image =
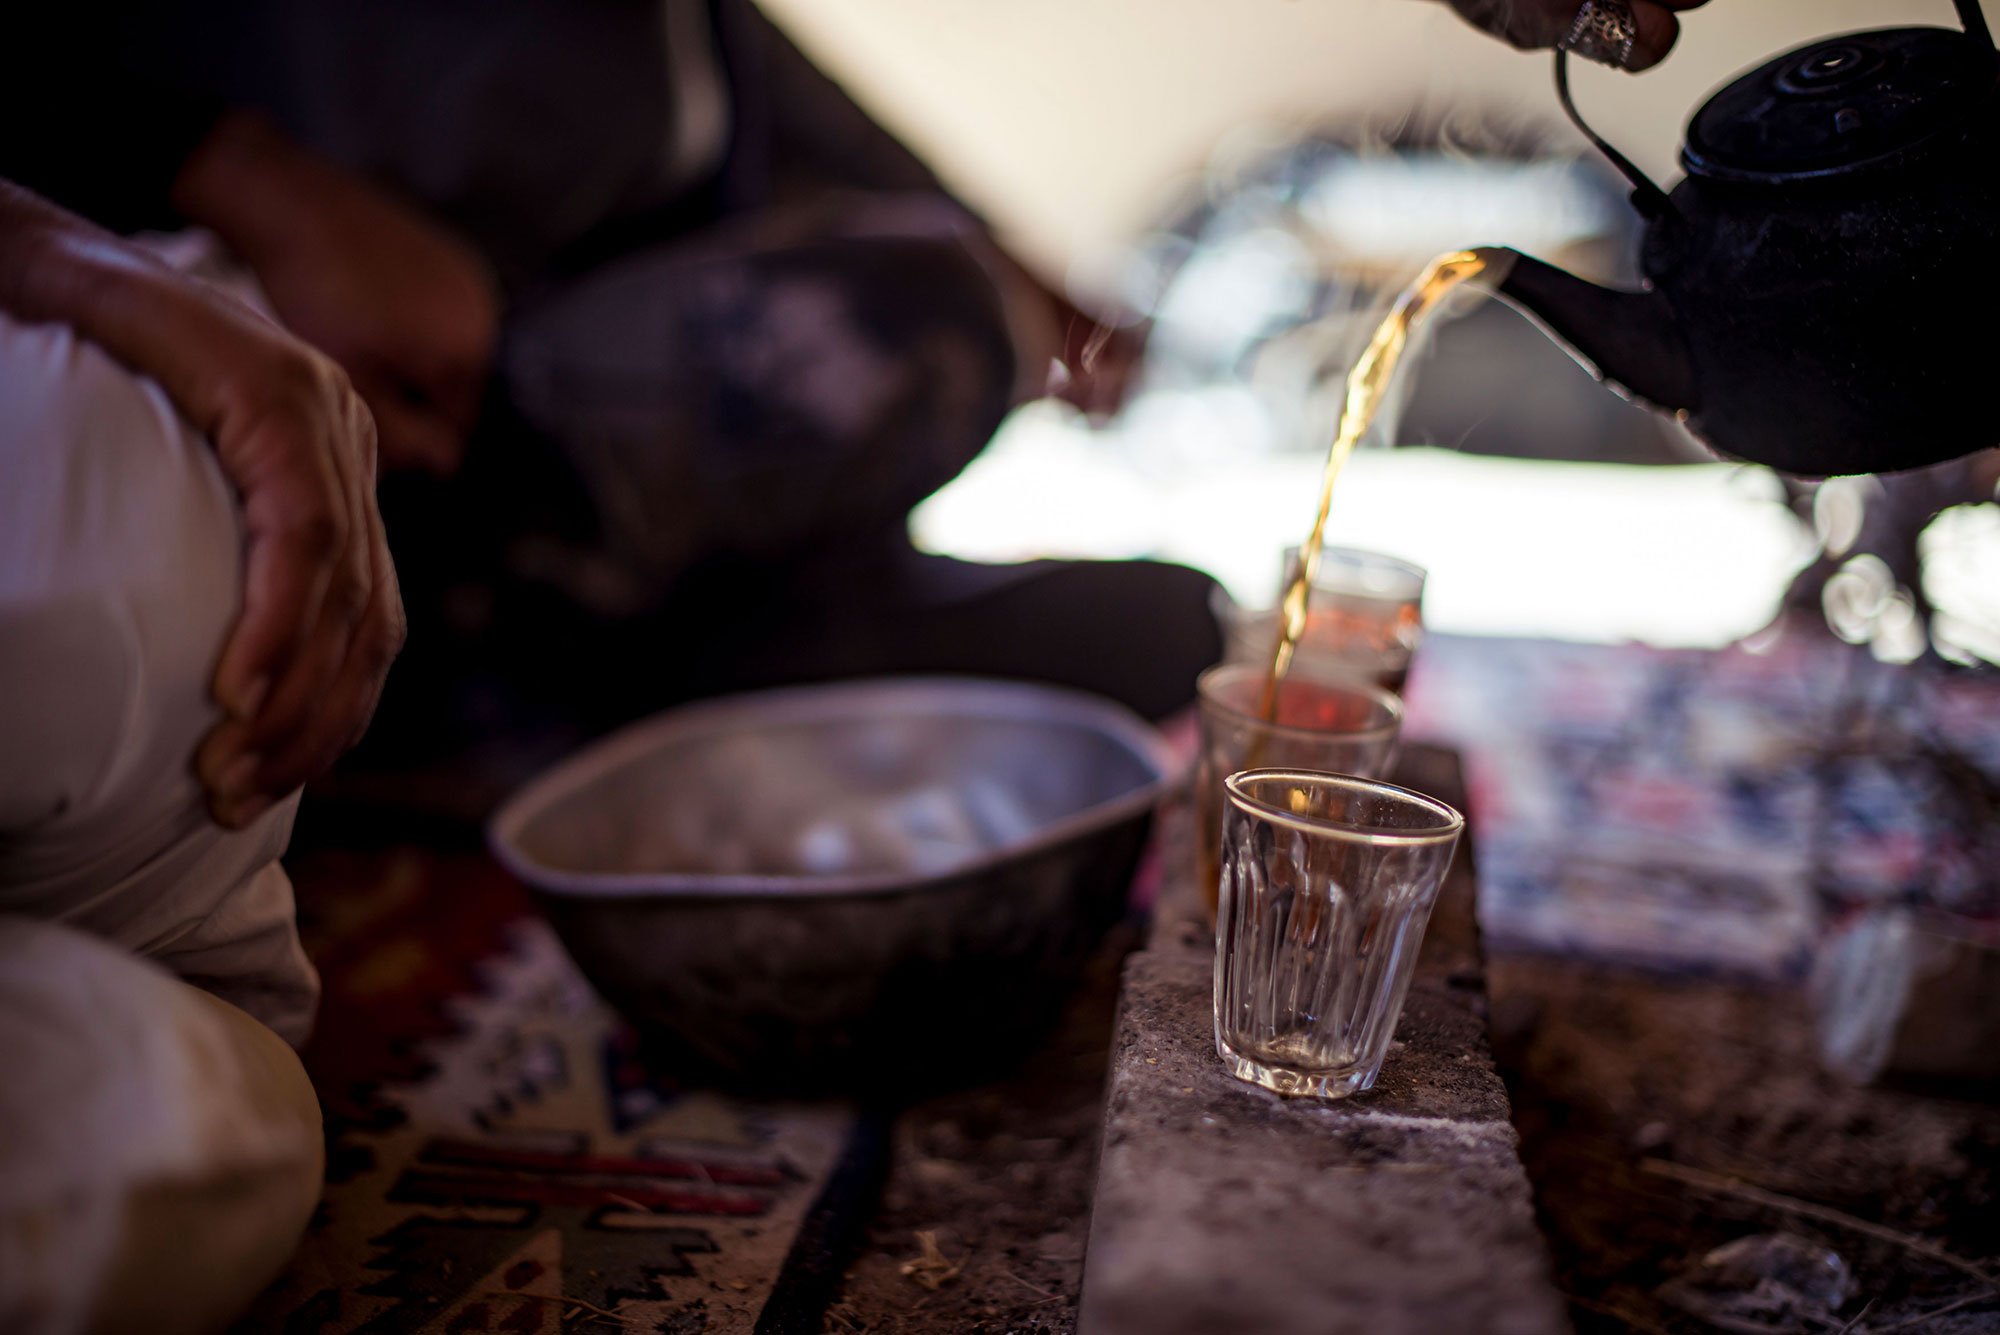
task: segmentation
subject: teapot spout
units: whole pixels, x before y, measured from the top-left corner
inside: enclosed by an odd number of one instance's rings
[[[1594,376],[1624,396],[1658,410],[1685,416],[1697,415],[1701,408],[1693,366],[1674,312],[1666,298],[1656,291],[1628,292],[1598,286],[1541,261],[1509,250],[1494,252],[1508,268],[1494,292],[1544,330]]]

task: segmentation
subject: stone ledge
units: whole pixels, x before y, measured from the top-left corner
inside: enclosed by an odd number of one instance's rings
[[[1212,1027],[1212,941],[1187,886],[1171,889],[1159,909],[1153,945],[1127,962],[1114,1047],[1079,1325],[1080,1335],[1195,1335],[1199,1332],[1552,1335],[1567,1329],[1563,1305],[1552,1286],[1504,1090],[1487,1042],[1469,857],[1462,856],[1437,906],[1393,1048],[1375,1090],[1346,1101],[1287,1100],[1229,1077],[1214,1054]],[[1457,796],[1456,768],[1449,754],[1412,747],[1407,781],[1452,800]]]

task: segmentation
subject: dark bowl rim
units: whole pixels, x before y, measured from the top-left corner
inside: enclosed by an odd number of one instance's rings
[[[842,896],[881,896],[936,889],[1110,830],[1151,812],[1183,775],[1188,763],[1157,729],[1116,701],[1081,690],[1028,681],[968,676],[915,675],[874,677],[736,694],[677,706],[625,726],[576,751],[524,784],[504,801],[486,823],[486,845],[502,866],[539,896],[564,900],[705,899],[777,900]],[[943,696],[938,712],[962,717],[1015,718],[1073,722],[1112,739],[1152,772],[1149,782],[1037,828],[1031,837],[934,871],[854,874],[841,876],[741,875],[687,872],[584,872],[548,866],[528,856],[518,845],[519,834],[536,815],[609,770],[632,762],[672,736],[727,732],[741,719],[754,716],[760,723],[817,721],[849,716],[872,700],[929,691]]]

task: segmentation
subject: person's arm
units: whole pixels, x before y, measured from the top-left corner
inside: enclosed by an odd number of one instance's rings
[[[772,176],[780,199],[844,190],[894,195],[928,195],[966,220],[961,239],[993,276],[1019,362],[1017,394],[1026,398],[1052,393],[1095,415],[1108,415],[1120,405],[1144,350],[1143,331],[1106,325],[1022,264],[910,149],[865,110],[764,15],[748,4],[737,4],[725,29],[752,46],[744,73],[769,124]]]
[[[258,116],[177,81],[158,57],[167,23],[203,24],[220,42],[243,18],[230,4],[150,5],[131,0],[25,6],[0,49],[0,178],[9,179],[112,231],[168,230],[194,224],[216,233],[253,271],[285,327],[331,357],[347,371],[378,422],[385,466],[447,473],[456,469],[473,423],[497,338],[499,297],[487,264],[466,241],[384,188],[291,142]]]
[[[1551,49],[1563,43],[1575,23],[1582,0],[1448,0],[1452,7],[1469,22],[1523,50]],[[1679,12],[1697,7],[1706,0],[1628,0],[1635,31],[1630,58],[1622,67],[1635,72],[1649,68],[1664,60],[1679,35]]]
[[[218,117],[176,173],[169,194],[178,214],[215,232],[250,268],[286,328],[340,363],[375,416],[387,467],[420,469],[442,475],[455,471],[476,418],[498,335],[500,297],[489,267],[467,242],[379,185],[297,146],[254,113],[234,109]]]
[[[134,371],[156,381],[185,417],[208,439],[240,497],[246,538],[244,607],[216,668],[214,691],[227,716],[204,741],[195,760],[218,821],[246,825],[278,798],[325,769],[364,731],[405,632],[402,606],[375,499],[375,430],[370,415],[339,366],[238,302],[175,272],[104,231],[7,182],[0,182],[0,308],[24,322],[66,324]]]

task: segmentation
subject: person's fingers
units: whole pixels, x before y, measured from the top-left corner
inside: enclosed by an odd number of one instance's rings
[[[1672,8],[1649,0],[1637,0],[1632,7],[1637,32],[1633,43],[1631,56],[1624,68],[1635,73],[1651,68],[1666,58],[1679,35],[1680,23]],[[1677,6],[1686,9],[1692,5]]]
[[[461,437],[471,434],[476,423],[497,342],[497,306],[489,299],[465,303],[474,309],[462,316],[459,327],[426,344],[413,347],[398,368],[402,378],[419,389],[421,402],[452,426]]]
[[[332,461],[316,448],[287,441],[261,447],[268,458],[231,472],[242,500],[246,544],[243,610],[225,645],[214,676],[214,696],[232,716],[245,720],[258,714],[270,696],[273,684],[317,621],[336,558],[348,544],[351,519],[347,507],[347,491]]]
[[[265,757],[256,782],[267,795],[283,794],[309,777],[285,762],[297,752],[299,738],[321,727],[346,728],[347,720],[339,717],[325,694],[344,669],[351,647],[378,601],[373,519],[377,517],[374,496],[376,473],[372,422],[365,408],[350,399],[345,402],[329,456],[334,461],[351,521],[344,547],[334,560],[312,639],[287,676],[276,684],[271,700],[253,721],[248,744]]]
[[[485,386],[484,369],[461,366],[434,378],[428,387],[429,399],[437,411],[454,430],[460,442],[471,435],[476,426]]]
[[[452,414],[385,377],[362,373],[355,381],[375,418],[379,434],[381,456],[392,469],[419,469],[437,476],[449,476],[457,470],[463,458],[466,432]]]
[[[300,739],[322,725],[333,704],[328,696],[346,664],[365,604],[355,602],[356,596],[367,597],[361,581],[343,576],[330,583],[319,623],[274,686],[270,699],[241,736],[236,753],[212,764],[216,780],[214,795],[219,804],[237,803],[252,797],[268,801],[296,787],[311,775],[296,772],[292,764]],[[254,769],[241,763],[244,756],[256,756]]]
[[[1521,49],[1530,50],[1554,48],[1567,39],[1583,0],[1449,0],[1462,17]],[[1706,0],[1632,0],[1630,5],[1636,30],[1630,60],[1623,68],[1636,72],[1656,65],[1666,57],[1680,33],[1676,12],[1697,8]]]
[[[287,768],[273,765],[273,757],[289,756],[297,739],[326,710],[325,694],[337,679],[358,626],[375,600],[371,520],[374,513],[375,443],[373,422],[361,400],[337,379],[321,383],[321,393],[292,402],[295,415],[217,443],[241,489],[246,528],[254,535],[246,559],[246,616],[258,606],[259,573],[275,571],[276,599],[284,599],[303,577],[313,580],[313,598],[291,604],[294,612],[311,618],[286,657],[262,678],[253,712],[238,710],[198,748],[195,767],[210,796],[211,810],[222,824],[244,825],[301,780]],[[258,551],[256,518],[287,496],[338,518],[336,523],[308,527],[310,541],[274,542],[268,560]]]
[[[347,736],[339,742],[341,751],[358,744],[371,723],[392,665],[407,639],[407,620],[399,585],[379,509],[371,504],[367,509],[370,561],[374,579],[374,599],[362,620],[351,649],[351,669],[359,673],[365,685],[357,703],[349,712]]]
[[[339,661],[329,664],[333,669],[315,689],[311,708],[292,721],[293,725],[275,737],[258,771],[253,801],[264,802],[295,789],[326,771],[346,749],[354,731],[353,720],[370,707],[378,678],[372,667],[380,658],[377,648],[363,649],[360,634],[338,640]]]
[[[1082,359],[1074,365],[1071,381],[1062,396],[1094,421],[1108,420],[1121,409],[1136,378],[1138,360],[1131,345],[1119,339],[1112,339],[1097,356]]]
[[[1523,50],[1545,49],[1555,46],[1566,35],[1577,8],[1567,0],[1448,0],[1452,7],[1469,22]]]
[[[211,816],[227,828],[241,828],[268,806],[268,796],[260,791],[257,778],[264,757],[249,746],[250,724],[246,721],[227,717],[210,730],[198,747],[193,765],[206,793]]]
[[[378,510],[372,505],[363,506],[367,604],[350,622],[344,611],[344,580],[335,582],[323,604],[323,619],[256,721],[224,719],[202,744],[195,765],[209,786],[211,815],[227,828],[242,828],[261,816],[275,801],[329,768],[364,732],[378,702],[386,674],[404,640],[405,622],[399,591]]]
[[[317,707],[270,753],[258,775],[260,786],[268,793],[286,793],[327,770],[361,736],[370,722],[388,670],[402,644],[403,626],[400,601],[393,578],[376,585],[376,600],[346,643],[345,656],[334,677],[317,698]]]
[[[470,247],[448,234],[437,237],[438,248],[429,267],[433,276],[420,327],[424,336],[403,339],[385,364],[421,391],[421,398],[464,436],[472,431],[498,345],[502,304],[498,282],[488,263]]]

